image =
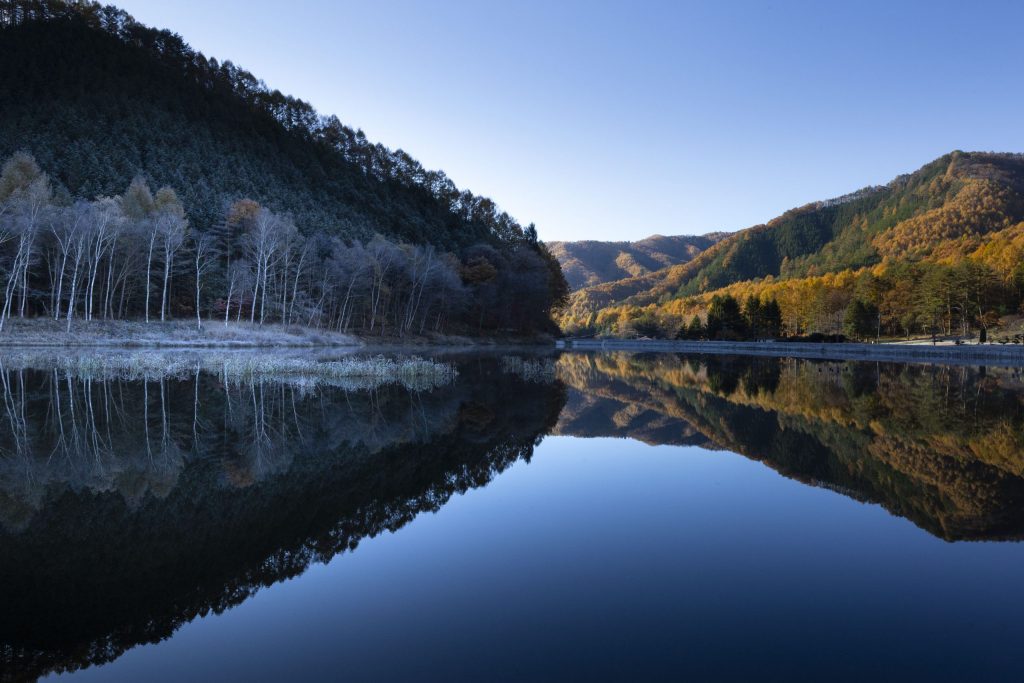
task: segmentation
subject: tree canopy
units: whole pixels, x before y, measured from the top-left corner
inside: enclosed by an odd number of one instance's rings
[[[164,186],[153,192],[143,177],[135,177],[121,194],[89,200],[53,193],[49,177],[28,153],[13,154],[0,171],[0,333],[9,318],[40,316],[62,321],[69,331],[76,322],[98,319],[165,320],[187,316],[201,326],[204,321],[297,324],[343,332],[402,337],[435,333],[519,335],[557,332],[550,314],[567,296],[567,286],[557,262],[531,228],[525,239],[505,244],[478,243],[456,251],[396,240],[377,234],[366,240],[344,240],[319,230],[307,235],[290,214],[278,213],[247,198],[230,204],[214,229],[195,225],[175,189]]]

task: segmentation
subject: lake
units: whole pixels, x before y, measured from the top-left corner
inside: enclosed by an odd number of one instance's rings
[[[0,680],[114,681],[409,680],[865,680],[1003,680],[1020,678],[1024,622],[1024,379],[1016,368],[623,353],[546,355],[450,354],[458,377],[432,386],[315,384],[291,378],[232,377],[216,372],[104,372],[95,365],[0,354]]]

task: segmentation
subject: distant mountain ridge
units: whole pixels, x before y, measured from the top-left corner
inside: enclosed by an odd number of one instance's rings
[[[617,280],[642,275],[689,261],[725,237],[727,233],[718,232],[697,236],[682,235],[676,236],[653,235],[639,241],[556,241],[548,242],[549,249],[559,262],[570,288],[575,290]]]

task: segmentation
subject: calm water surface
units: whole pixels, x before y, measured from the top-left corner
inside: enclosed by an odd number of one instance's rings
[[[892,680],[1015,680],[1024,666],[1018,646],[1024,633],[1024,383],[1013,369],[634,354],[580,355],[539,358],[461,357],[457,381],[434,388],[309,386],[295,381],[227,381],[213,372],[146,377],[104,376],[76,366],[51,367],[29,357],[4,360],[0,417],[0,660],[4,680],[71,679],[114,681],[657,679]]]

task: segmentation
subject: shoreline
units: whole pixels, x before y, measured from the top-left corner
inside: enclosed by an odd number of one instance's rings
[[[562,351],[597,351],[670,352],[717,355],[746,355],[834,360],[857,360],[895,362],[939,362],[945,364],[964,364],[973,365],[980,361],[990,364],[1024,366],[1024,345],[973,344],[969,345],[915,345],[891,343],[869,344],[860,343],[762,342],[695,341],[683,340],[647,340],[643,341],[610,339],[606,340],[561,340],[555,344]]]
[[[201,330],[196,328],[195,321],[113,321],[107,320],[75,321],[69,333],[64,322],[47,319],[7,319],[4,331],[0,333],[0,349],[22,349],[173,350],[222,350],[297,349],[353,351],[400,349],[486,349],[520,347],[554,348],[553,338],[479,337],[457,336],[369,337],[317,329],[299,325],[232,323],[226,325],[217,321],[205,321]]]

